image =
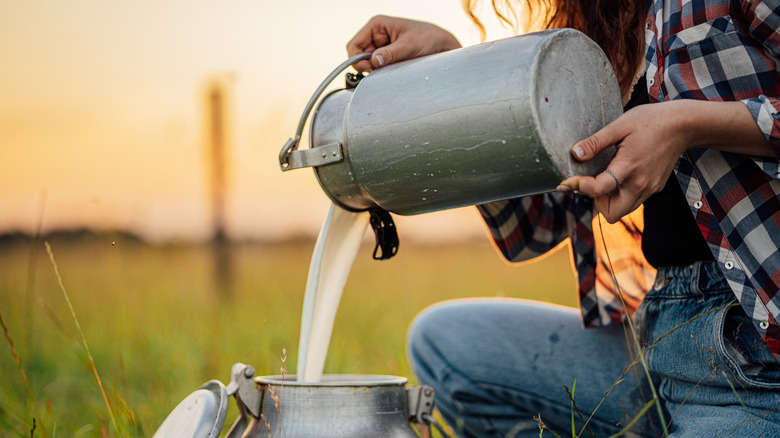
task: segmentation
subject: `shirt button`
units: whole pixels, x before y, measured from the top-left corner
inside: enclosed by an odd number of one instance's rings
[[[703,205],[704,204],[700,201],[695,201],[693,205],[694,208],[696,209],[700,209]]]
[[[769,327],[769,322],[767,321],[760,321],[759,326],[762,330],[767,330]]]
[[[733,269],[734,265],[734,263],[730,261],[726,261],[724,265],[725,269],[729,270]]]
[[[654,82],[654,78],[650,78],[649,82],[648,82],[650,86],[653,86],[655,81]]]
[[[648,21],[645,26],[647,30],[648,28],[648,31],[651,27],[651,23],[652,22]]]

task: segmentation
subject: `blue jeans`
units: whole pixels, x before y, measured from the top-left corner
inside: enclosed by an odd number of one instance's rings
[[[409,331],[409,357],[419,382],[434,387],[438,409],[460,437],[539,437],[540,422],[561,436],[571,436],[572,422],[578,434],[585,420],[596,438],[616,434],[653,398],[641,364],[630,366],[638,354],[628,327],[582,330],[578,310],[522,300],[475,299],[446,302],[433,306],[418,316]],[[714,263],[698,263],[688,267],[660,268],[655,286],[645,298],[635,317],[641,346],[648,347],[645,357],[659,397],[670,437],[780,436],[780,366],[760,339]],[[663,436],[664,431],[654,405],[641,416],[628,435]],[[572,409],[571,392],[577,409]],[[554,436],[546,429],[542,436]]]

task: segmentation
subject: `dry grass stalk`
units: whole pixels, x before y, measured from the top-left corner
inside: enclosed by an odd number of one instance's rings
[[[631,419],[631,421],[618,432],[610,437],[608,438],[617,438],[622,436],[632,428],[641,417],[645,415],[647,411],[652,405],[656,404],[657,400],[656,399],[652,399],[644,405],[642,409]],[[666,435],[669,432],[664,431]]]
[[[273,438],[270,425],[267,419],[263,413],[261,413],[261,419],[263,422],[268,432],[269,436],[269,438]]]
[[[564,385],[564,387],[568,395],[571,402],[572,417],[571,420],[572,432],[572,436],[575,436],[576,431],[574,425],[574,412],[576,412],[580,419],[583,424],[583,428],[587,431],[590,437],[595,438],[595,434],[594,433],[586,422],[580,410],[577,406],[574,398],[574,394],[576,387],[576,377],[570,392],[568,386]]]
[[[7,326],[4,320],[1,311],[0,313],[0,323],[2,326],[5,337],[9,345],[9,348],[16,362],[23,380],[29,396],[31,401],[35,404],[35,397],[30,385],[22,364],[21,359],[16,350],[14,344],[13,339],[10,334]]]
[[[21,359],[15,348],[14,343],[7,326],[4,320],[1,311],[0,313],[0,324],[2,326],[5,337],[9,345],[9,348],[16,362],[30,399],[35,415],[33,418],[31,429],[31,435],[33,435],[36,428],[36,417],[40,417],[40,415],[37,411],[37,405],[36,407],[35,397],[21,361]]]
[[[646,362],[642,351],[640,347],[640,342],[631,317],[626,318],[634,340],[637,350],[638,358],[645,374],[654,400],[660,401],[656,390],[649,372],[649,368]],[[601,238],[604,248],[617,293],[624,310],[626,309],[625,301],[618,280],[614,273],[614,268],[608,251],[604,235],[601,215],[598,215]],[[659,419],[664,432],[664,436],[668,436],[667,430],[668,426],[660,403],[656,404]]]
[[[620,377],[610,388],[589,417],[577,437],[581,435],[589,422],[614,387],[621,382],[629,369],[641,363],[654,398],[646,403],[640,411],[627,426],[623,427],[619,433],[613,436],[620,436],[633,426],[646,412],[654,403],[658,411],[659,418],[662,424],[664,436],[668,436],[668,432],[676,413],[672,417],[668,424],[662,411],[661,403],[649,374],[649,369],[644,357],[645,353],[655,347],[660,341],[673,333],[680,328],[700,318],[715,312],[738,306],[738,302],[727,305],[715,308],[693,317],[686,321],[675,326],[668,332],[660,336],[652,343],[644,348],[639,347],[640,343],[631,317],[626,318],[637,348],[637,356],[623,371]],[[601,237],[618,296],[624,309],[626,308],[618,280],[614,274],[614,270],[602,230]],[[741,404],[741,401],[729,378],[721,371],[731,386]],[[713,363],[713,371],[708,375],[714,375],[718,371],[718,367]],[[696,389],[707,376],[704,376],[694,387],[691,392]],[[601,216],[599,216],[599,226],[602,227]],[[743,409],[748,412],[743,403]]]
[[[287,352],[286,348],[283,348],[281,360],[282,364],[281,366],[282,382],[279,393],[279,398],[275,399],[276,407],[279,413],[280,422],[282,427],[282,433],[285,438],[286,436],[286,432],[284,423],[282,415],[282,411],[281,407],[280,400],[281,399],[287,372],[286,366]]]
[[[745,412],[748,413],[749,418],[752,424],[756,429],[760,437],[764,438],[764,436],[754,419],[752,414],[748,410],[743,401],[737,392],[731,380],[724,371],[720,371],[724,377],[729,382],[729,386]]]
[[[544,424],[544,423],[541,418],[541,415],[537,415],[532,418],[538,423],[540,433],[539,434],[540,438],[543,436],[543,431],[546,430],[550,432],[553,436],[557,438],[562,438],[557,433]]]
[[[76,315],[74,308],[64,285],[55,260],[51,247],[47,240],[44,244],[55,273],[59,286],[68,306],[77,329],[81,337],[82,342],[88,358],[90,362],[92,370],[106,405],[112,423],[117,434],[121,434],[119,429],[104,387],[98,373],[95,363],[79,321]]]

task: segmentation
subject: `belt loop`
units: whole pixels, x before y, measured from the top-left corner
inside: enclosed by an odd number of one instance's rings
[[[700,287],[700,281],[702,276],[703,262],[695,262],[690,266],[691,272],[691,290],[699,295],[699,300],[703,300],[706,296]]]

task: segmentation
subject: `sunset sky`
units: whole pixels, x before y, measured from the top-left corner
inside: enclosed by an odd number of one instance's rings
[[[209,235],[203,92],[208,80],[216,77],[231,84],[230,170],[227,220],[230,235],[237,238],[260,238],[317,233],[329,203],[309,169],[280,173],[276,156],[288,137],[292,136],[305,103],[325,76],[346,58],[345,43],[373,14],[383,13],[432,21],[453,32],[465,46],[478,43],[479,34],[461,10],[459,0],[412,0],[344,2],[243,0],[69,1],[0,2],[0,231],[33,231],[40,211],[44,231],[65,227],[121,228],[157,241],[201,239]],[[473,208],[401,219],[398,228],[402,234],[437,237],[484,232]],[[510,34],[490,21],[488,39]]]

